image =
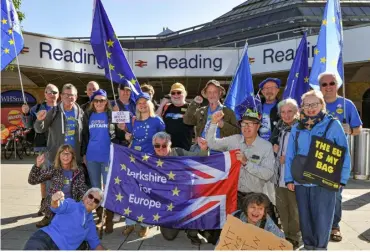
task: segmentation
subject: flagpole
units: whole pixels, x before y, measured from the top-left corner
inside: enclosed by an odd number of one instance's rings
[[[109,66],[109,59],[107,53],[108,52],[106,46],[105,42],[106,43],[103,39],[103,42],[105,50],[106,57],[108,64],[109,73],[111,85],[112,90],[113,94],[114,101],[116,106],[118,106],[117,104],[116,97],[115,93],[114,88],[112,77],[111,70]]]
[[[295,82],[295,81],[293,78],[292,84],[290,89],[289,98],[291,98],[292,90],[294,86]]]
[[[10,34],[12,34],[12,38],[14,43],[13,44],[16,57],[16,60],[18,71],[20,82],[22,95],[24,103],[25,104],[27,104],[27,102],[25,98],[23,83],[21,74],[20,69],[18,57],[17,53],[15,40],[14,36],[13,27],[11,29],[12,33]]]

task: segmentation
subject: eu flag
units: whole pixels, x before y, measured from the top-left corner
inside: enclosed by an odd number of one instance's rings
[[[24,46],[24,40],[22,34],[18,17],[17,12],[12,1],[10,0],[2,0],[1,3],[1,71],[14,60],[19,53],[20,53]]]
[[[319,89],[318,76],[324,72],[331,72],[337,75],[338,83],[339,88],[342,84],[344,79],[342,54],[343,44],[342,17],[339,0],[328,0],[325,9],[317,43],[314,53],[315,54],[311,71],[309,81],[312,88]]]
[[[292,98],[296,100],[299,106],[301,103],[301,96],[310,89],[309,83],[308,72],[309,72],[308,65],[308,59],[307,38],[306,33],[304,33],[298,48],[288,77],[286,86],[283,95],[283,99]]]
[[[249,59],[247,51],[248,49],[248,44],[246,44],[244,50],[243,55],[231,84],[224,102],[224,105],[231,109],[231,110],[235,110],[236,106],[242,104],[248,96],[253,96],[254,92],[252,76],[250,69]],[[238,114],[237,116],[238,121],[240,119]]]
[[[115,33],[103,6],[100,0],[95,0],[94,12],[92,28],[90,42],[99,65],[105,69],[105,74],[106,78],[111,79],[111,77],[114,82],[122,84],[126,83],[129,84],[132,90],[133,100],[136,100],[137,95],[141,94],[141,88],[129,64],[119,41]]]
[[[178,156],[174,157],[162,157],[139,152],[120,145],[111,144],[111,162],[105,192],[104,207],[116,213],[123,215],[132,220],[148,224],[183,229],[221,229],[226,220],[226,216],[237,209],[237,182],[239,177],[240,163],[236,158],[236,150],[203,157]]]

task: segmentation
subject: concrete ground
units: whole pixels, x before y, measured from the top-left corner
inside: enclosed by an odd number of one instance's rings
[[[36,231],[35,223],[41,219],[36,214],[40,200],[39,186],[31,186],[27,182],[29,172],[34,159],[27,158],[27,160],[17,161],[12,161],[2,160],[1,171],[1,250],[21,250],[25,243],[32,233]],[[341,229],[343,236],[343,241],[339,243],[329,242],[329,250],[370,250],[370,181],[351,180],[343,192],[343,216],[341,224]],[[112,234],[103,236],[102,244],[107,248],[111,250],[213,250],[215,246],[205,243],[199,246],[193,246],[182,231],[174,241],[166,241],[155,227],[151,229],[150,236],[144,239],[139,239],[135,232],[126,237],[121,234],[125,223],[121,222],[114,225],[115,230]]]

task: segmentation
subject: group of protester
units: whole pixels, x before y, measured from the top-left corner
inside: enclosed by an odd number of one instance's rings
[[[302,241],[305,249],[326,249],[330,239],[339,242],[342,238],[339,226],[341,215],[341,193],[348,180],[350,172],[350,160],[346,136],[360,134],[362,124],[354,104],[349,100],[337,95],[338,83],[335,75],[331,73],[322,73],[319,78],[321,92],[312,90],[302,95],[302,105],[291,99],[279,101],[277,97],[282,82],[278,79],[269,78],[260,83],[259,87],[263,96],[261,112],[254,107],[247,107],[238,121],[234,111],[223,105],[221,101],[226,91],[217,80],[209,80],[199,95],[190,103],[186,102],[187,93],[185,87],[180,83],[173,84],[168,98],[163,98],[159,104],[153,103],[154,88],[147,84],[142,86],[142,92],[134,103],[130,85],[119,85],[119,99],[110,102],[105,91],[94,81],[87,83],[86,92],[90,99],[88,103],[79,106],[76,102],[78,90],[71,84],[64,84],[61,93],[61,102],[57,103],[59,95],[59,89],[51,83],[45,87],[45,102],[30,109],[28,105],[22,105],[24,126],[35,129],[35,146],[40,153],[29,175],[29,184],[41,184],[41,207],[39,213],[45,217],[35,225],[40,228],[25,245],[25,249],[76,249],[86,240],[91,249],[104,249],[100,244],[95,228],[92,211],[96,211],[98,218],[96,225],[104,225],[106,234],[113,232],[115,213],[100,207],[110,162],[109,147],[112,142],[143,152],[161,156],[206,156],[214,153],[237,149],[236,157],[241,163],[238,186],[238,211],[233,214],[243,221],[260,227],[290,241],[296,249]],[[313,184],[301,184],[294,179],[292,162],[299,155],[307,156],[312,136],[323,136],[346,149],[341,176],[341,188],[338,193]],[[202,234],[209,242],[216,243],[220,232],[216,230],[186,230],[187,235],[193,244],[201,244],[198,233]],[[141,226],[138,236],[146,237],[150,226],[127,218],[123,233],[125,237],[134,231],[136,223]],[[112,111],[130,111],[131,123],[112,123]],[[161,227],[161,233],[168,240],[173,240],[180,230]],[[209,104],[202,107],[204,97]],[[346,101],[346,111],[342,109]]]

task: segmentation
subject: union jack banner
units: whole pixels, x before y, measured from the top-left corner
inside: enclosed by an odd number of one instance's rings
[[[237,189],[240,166],[240,162],[236,160],[235,150],[221,153],[206,157],[161,157],[140,152],[115,144],[111,144],[111,162],[106,185],[104,207],[114,212],[136,221],[152,225],[183,229],[221,229],[226,221],[226,215],[234,212],[237,208]]]

